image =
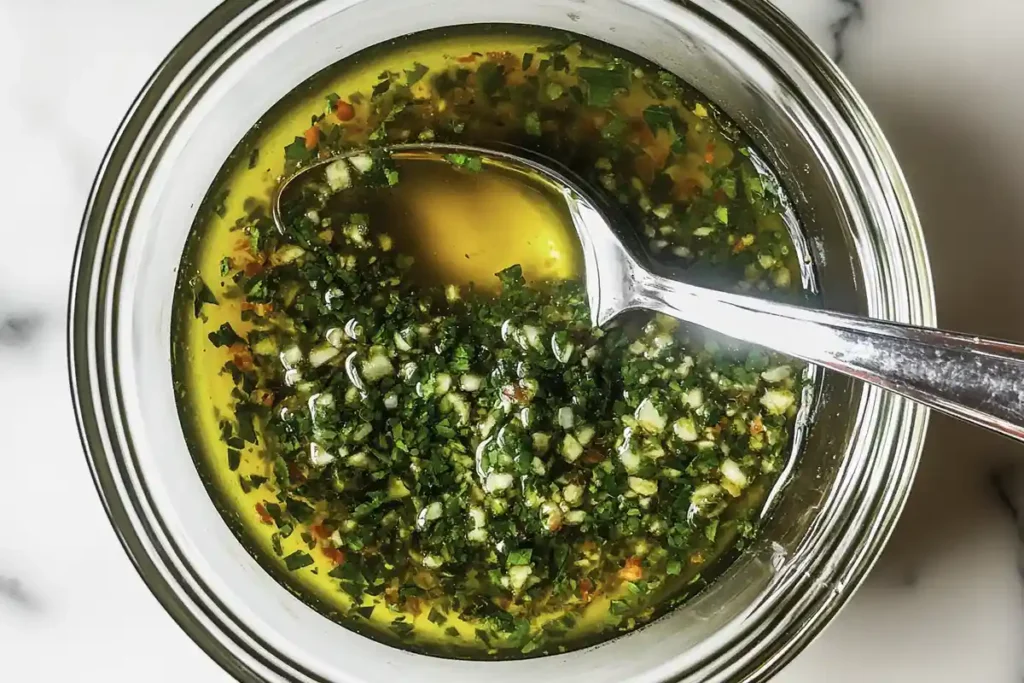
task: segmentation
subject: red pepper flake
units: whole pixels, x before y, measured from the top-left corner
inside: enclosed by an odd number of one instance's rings
[[[580,591],[580,595],[581,599],[585,602],[590,602],[591,594],[593,590],[593,583],[589,579],[585,578],[579,584]]]
[[[520,403],[526,399],[526,393],[523,388],[515,385],[503,386],[502,393],[505,398],[510,401]]]
[[[684,199],[688,199],[701,193],[701,185],[693,178],[686,178],[677,184],[677,197]]]
[[[584,453],[581,459],[586,464],[594,465],[602,462],[605,458],[605,454],[595,448],[588,448]]]
[[[317,126],[313,125],[304,132],[304,139],[306,150],[312,150],[318,146],[320,134],[320,130]]]
[[[263,264],[256,262],[250,262],[245,265],[244,272],[247,277],[252,277],[259,274],[263,271]]]
[[[240,305],[243,311],[254,311],[261,317],[266,315],[274,310],[273,304],[269,303],[256,303],[256,304],[246,301],[242,301]]]
[[[247,349],[242,348],[234,353],[233,362],[238,369],[244,372],[252,371],[254,368],[253,358]]]
[[[260,518],[262,523],[267,524],[273,523],[273,519],[266,509],[262,503],[258,503],[254,506]]]
[[[758,415],[751,421],[749,429],[751,435],[757,435],[765,431],[761,415]]]
[[[705,163],[710,164],[714,163],[715,157],[715,146],[713,143],[709,143],[706,148],[706,151],[704,159]]]
[[[319,540],[323,540],[329,538],[330,532],[321,524],[315,524],[310,526],[310,531],[314,537]]]
[[[343,100],[338,100],[338,101],[335,107],[335,114],[341,122],[346,122],[355,118],[355,109],[352,104]]]
[[[639,557],[633,556],[626,560],[624,567],[618,573],[619,578],[628,581],[636,581],[641,579],[643,575],[642,562]]]
[[[344,564],[346,560],[345,553],[341,550],[332,546],[326,546],[322,548],[322,552],[330,561],[339,566]]]
[[[471,63],[475,62],[478,57],[483,55],[480,53],[475,52],[458,58],[455,60],[460,63]]]
[[[295,462],[290,462],[288,465],[289,476],[291,480],[300,483],[304,482],[306,479],[306,477],[302,471]]]

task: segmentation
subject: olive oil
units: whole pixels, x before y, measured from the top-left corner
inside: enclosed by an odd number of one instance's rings
[[[623,345],[586,329],[579,244],[554,187],[472,159],[404,160],[400,154],[375,157],[381,183],[358,184],[372,165],[345,161],[334,178],[296,192],[284,235],[269,218],[275,190],[290,173],[347,150],[438,140],[522,146],[565,162],[630,216],[653,257],[678,268],[709,268],[743,289],[785,293],[799,284],[795,250],[783,220],[784,198],[774,180],[745,158],[756,153],[735,126],[686,85],[643,61],[580,38],[508,26],[499,31],[417,36],[355,56],[313,78],[269,112],[224,164],[183,256],[173,348],[181,417],[198,465],[228,522],[257,559],[299,597],[349,627],[402,647],[448,656],[478,658],[534,656],[582,647],[648,621],[706,585],[755,525],[750,519],[788,452],[798,375],[784,360],[753,352],[735,358],[675,341],[673,325],[643,318],[611,332]],[[387,453],[319,445],[325,440],[383,444],[402,450],[389,413],[424,401],[423,392],[437,392],[439,406],[415,427],[451,422],[433,444],[469,443],[477,476],[462,500],[420,501],[425,454],[397,453],[412,464],[387,468]],[[476,357],[522,354],[513,384],[491,364],[401,382],[410,358],[452,362],[436,331],[446,314],[473,325],[536,286],[545,336],[531,334],[542,325],[510,320]],[[622,372],[635,388],[605,399],[607,415],[532,400],[530,364],[548,368],[557,385],[539,392],[569,392],[598,365],[601,344],[622,358]],[[380,527],[424,537],[401,558],[421,567],[398,582],[385,562],[370,549],[351,506],[354,486],[382,509]],[[383,277],[389,297],[366,295],[379,325],[404,314],[419,324],[395,332],[320,323],[310,310],[349,306],[362,278]],[[531,437],[537,463],[519,469],[521,492],[506,483],[508,463],[492,448],[491,420]],[[468,564],[442,554],[451,548],[427,537],[431,524],[462,525],[480,559]],[[586,506],[614,498],[622,508],[614,539],[587,538],[603,512]],[[349,410],[360,422],[317,432],[317,415]],[[299,413],[313,425],[299,447],[281,446]],[[543,518],[509,532],[512,513]],[[649,381],[665,394],[656,401],[636,395]],[[530,552],[560,556],[560,570]],[[423,295],[422,312],[401,299]],[[398,289],[396,271],[416,286]],[[616,499],[600,486],[620,486]],[[547,487],[536,498],[533,479]]]

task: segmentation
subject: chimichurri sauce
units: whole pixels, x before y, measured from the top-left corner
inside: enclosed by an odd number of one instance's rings
[[[551,189],[517,180],[471,155],[451,155],[431,167],[403,162],[384,148],[392,143],[434,141],[515,145],[550,155],[577,172],[629,216],[655,261],[698,277],[708,274],[736,289],[784,294],[798,289],[800,278],[780,191],[739,129],[700,94],[657,66],[580,37],[513,28],[499,32],[421,36],[358,56],[329,69],[272,111],[229,160],[185,251],[173,344],[180,410],[196,456],[229,521],[254,553],[306,600],[347,626],[402,647],[447,656],[479,658],[534,656],[573,649],[637,627],[703,588],[722,567],[718,560],[756,535],[759,508],[790,452],[803,368],[759,350],[729,348],[660,315],[631,315],[601,329],[591,327],[576,238]],[[336,161],[284,198],[282,233],[269,218],[274,188],[294,170],[353,148],[367,151]]]

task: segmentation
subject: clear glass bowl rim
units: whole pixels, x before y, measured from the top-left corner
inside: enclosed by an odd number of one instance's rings
[[[108,294],[108,279],[117,277],[103,257],[122,237],[108,214],[145,179],[137,177],[133,163],[145,151],[161,144],[154,132],[177,103],[164,97],[181,83],[185,72],[207,68],[211,43],[227,41],[225,29],[282,11],[279,0],[227,0],[203,19],[168,55],[138,96],[116,134],[99,169],[85,210],[72,276],[68,318],[69,373],[79,431],[95,483],[113,527],[144,581],[179,625],[223,668],[241,680],[266,680],[245,663],[251,657],[266,657],[220,621],[216,609],[209,606],[209,596],[200,596],[183,568],[160,546],[161,532],[134,509],[138,498],[118,450],[118,424],[109,420],[119,389],[95,363],[97,352],[111,337],[112,320],[97,319],[94,303]],[[887,200],[901,215],[911,253],[914,300],[910,323],[935,325],[934,293],[923,236],[910,194],[891,149],[864,103],[832,62],[779,10],[760,0],[704,0],[698,4],[724,5],[745,15],[795,55],[814,80],[832,96],[894,193]],[[863,522],[866,528],[837,589],[814,597],[798,621],[773,634],[774,641],[758,662],[745,662],[742,680],[763,680],[776,672],[814,638],[847,601],[874,563],[902,510],[919,458],[928,421],[928,410],[897,400],[890,402],[889,417],[899,412],[897,438],[904,458],[901,474]],[[299,680],[272,661],[263,662],[285,680]],[[317,0],[293,0],[283,5],[299,7]],[[681,680],[671,674],[666,680]]]

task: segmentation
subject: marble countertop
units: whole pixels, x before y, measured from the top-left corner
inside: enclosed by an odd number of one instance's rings
[[[0,424],[5,435],[0,454],[5,492],[0,508],[9,520],[0,533],[0,678],[20,683],[66,680],[135,681],[214,681],[229,680],[177,627],[148,591],[122,551],[95,494],[76,432],[66,378],[65,313],[68,276],[81,213],[95,169],[122,114],[161,58],[216,0],[45,0],[33,3],[1,0],[0,19],[0,129],[7,131],[4,169],[0,173],[7,213],[0,229]],[[777,0],[844,68],[876,114],[903,164],[923,219],[933,260],[941,324],[985,335],[1024,339],[1024,194],[1015,185],[1024,175],[1024,89],[1015,84],[1024,62],[1020,32],[1024,3],[1009,0]],[[776,679],[784,683],[917,681],[1006,683],[1024,681],[1024,610],[1020,563],[1024,498],[1024,454],[1017,445],[936,417],[909,505],[890,544],[866,583],[832,625]]]

